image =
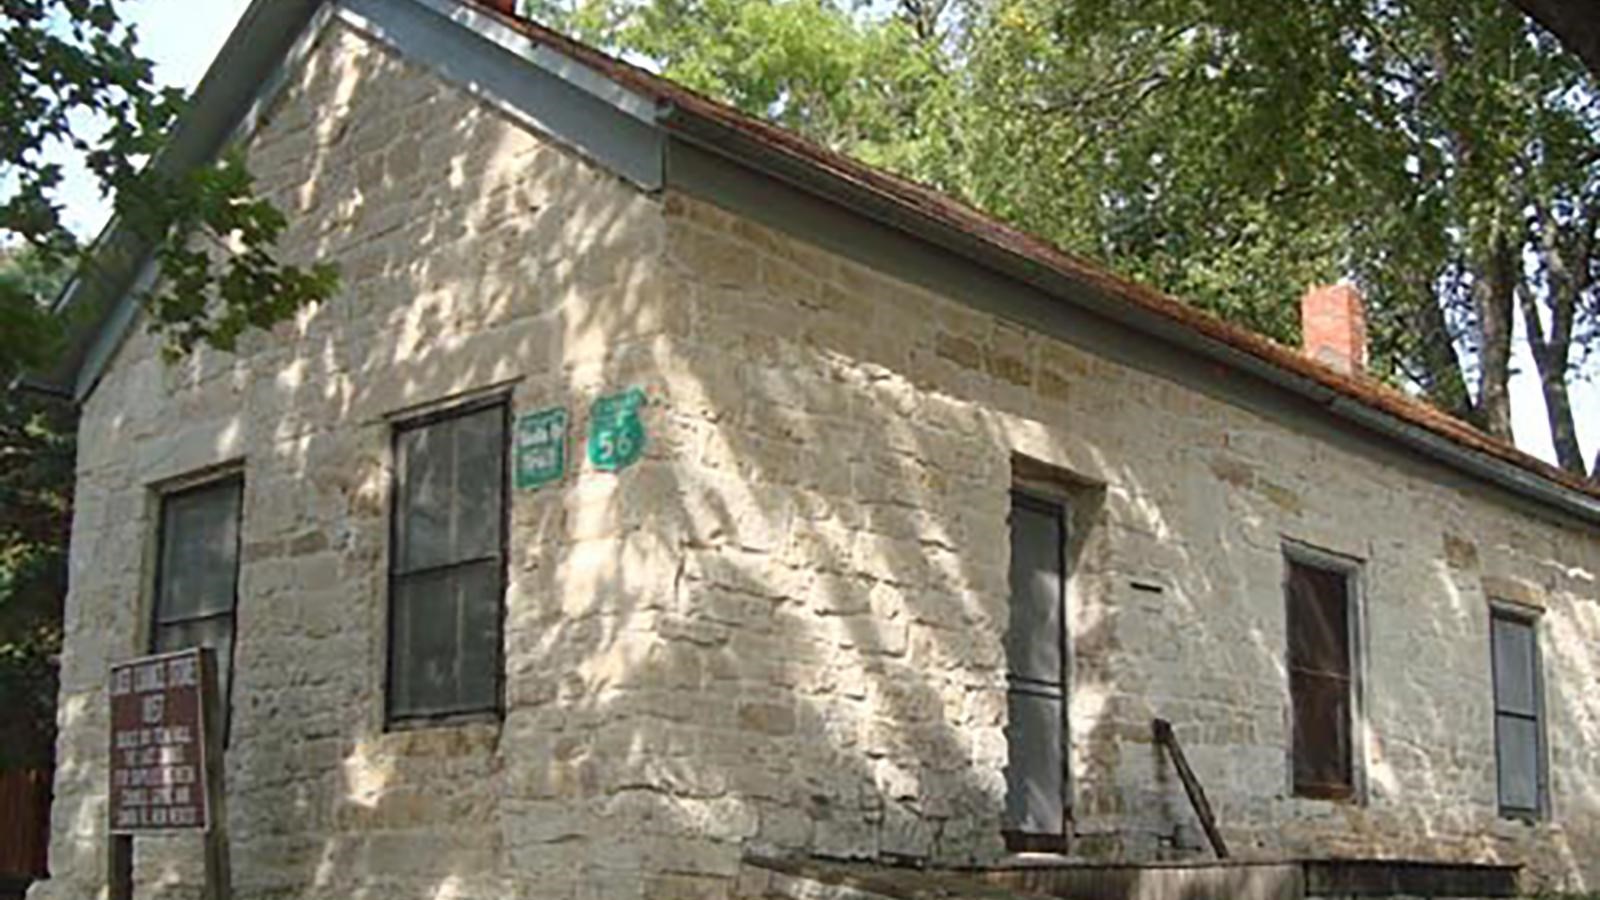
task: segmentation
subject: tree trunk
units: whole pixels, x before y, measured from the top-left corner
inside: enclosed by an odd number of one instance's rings
[[[1506,441],[1513,441],[1509,385],[1512,336],[1516,283],[1515,256],[1502,228],[1498,225],[1493,228],[1482,264],[1474,274],[1472,293],[1478,321],[1480,342],[1479,353],[1480,378],[1477,405],[1483,428],[1491,435]]]
[[[1593,0],[1512,0],[1513,4],[1552,33],[1561,43],[1578,56],[1595,76],[1600,80],[1600,5]]]
[[[1538,302],[1527,288],[1518,291],[1518,305],[1522,311],[1528,343],[1539,375],[1551,439],[1560,467],[1581,476],[1587,474],[1581,449],[1578,442],[1567,383],[1570,366],[1571,315],[1576,298],[1569,290],[1565,265],[1554,248],[1554,242],[1547,240],[1543,256],[1553,274],[1547,289],[1552,296],[1552,323],[1547,337],[1545,326],[1539,315]]]
[[[1554,366],[1547,370],[1544,364],[1539,363],[1540,379],[1553,444],[1556,451],[1558,463],[1562,468],[1583,477],[1587,473],[1575,426],[1566,377],[1566,365]]]
[[[1543,295],[1550,314],[1548,329],[1540,314],[1541,304],[1531,285],[1523,284],[1516,293],[1522,313],[1528,342],[1539,374],[1551,438],[1560,467],[1581,477],[1588,473],[1577,435],[1570,399],[1568,382],[1575,320],[1580,300],[1592,284],[1590,262],[1596,226],[1600,224],[1600,206],[1590,205],[1574,225],[1563,227],[1546,204],[1537,204],[1537,253],[1547,277]]]
[[[1434,405],[1463,420],[1479,424],[1452,333],[1440,302],[1427,287],[1418,294],[1413,322],[1420,339],[1419,358],[1422,368],[1419,379],[1429,399]]]
[[[1473,423],[1494,437],[1513,443],[1509,385],[1511,349],[1517,285],[1516,254],[1507,234],[1505,208],[1492,210],[1486,219],[1468,224],[1467,238],[1470,291],[1477,332],[1478,387]],[[1500,179],[1504,169],[1491,157],[1486,159],[1476,131],[1458,126],[1452,129],[1460,180],[1465,187],[1483,189],[1482,199],[1502,197]],[[1443,20],[1432,23],[1432,57],[1442,83],[1448,82],[1469,49],[1458,46],[1458,37]]]

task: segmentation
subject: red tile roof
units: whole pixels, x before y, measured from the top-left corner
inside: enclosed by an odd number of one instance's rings
[[[1151,288],[1118,275],[999,220],[934,189],[819,146],[792,132],[767,123],[522,17],[506,15],[493,8],[493,0],[464,0],[536,42],[590,67],[639,94],[738,132],[772,150],[890,203],[1159,316],[1297,376],[1464,447],[1491,456],[1574,491],[1600,499],[1600,486],[1523,452],[1430,405],[1370,377],[1344,375],[1262,335],[1224,321],[1215,316]]]

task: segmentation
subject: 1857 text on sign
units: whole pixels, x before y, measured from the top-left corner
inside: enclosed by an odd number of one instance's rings
[[[111,712],[110,827],[114,835],[173,830],[206,830],[210,825],[207,783],[205,686],[212,681],[211,655],[197,648],[174,653],[133,660],[113,666],[110,677]]]

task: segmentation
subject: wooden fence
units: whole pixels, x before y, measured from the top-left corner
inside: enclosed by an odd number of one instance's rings
[[[52,776],[50,770],[0,770],[0,880],[42,878],[47,875],[47,857]]]

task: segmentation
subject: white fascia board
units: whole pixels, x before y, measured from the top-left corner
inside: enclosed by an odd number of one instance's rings
[[[270,111],[289,83],[292,75],[304,62],[320,43],[329,26],[335,19],[334,5],[325,3],[320,5],[298,37],[268,78],[264,80],[261,87],[242,116],[228,140],[228,145],[240,145],[250,140],[266,122]]]
[[[455,0],[411,0],[464,26],[517,56],[603,100],[643,122],[654,124],[658,113],[655,101],[626,88],[608,76],[543,44],[532,39],[479,10]]]
[[[134,283],[117,298],[111,311],[95,333],[88,346],[72,387],[73,402],[81,405],[87,400],[108,367],[112,358],[128,336],[137,318],[140,297],[152,288],[156,280],[158,268],[153,256],[145,260]]]

